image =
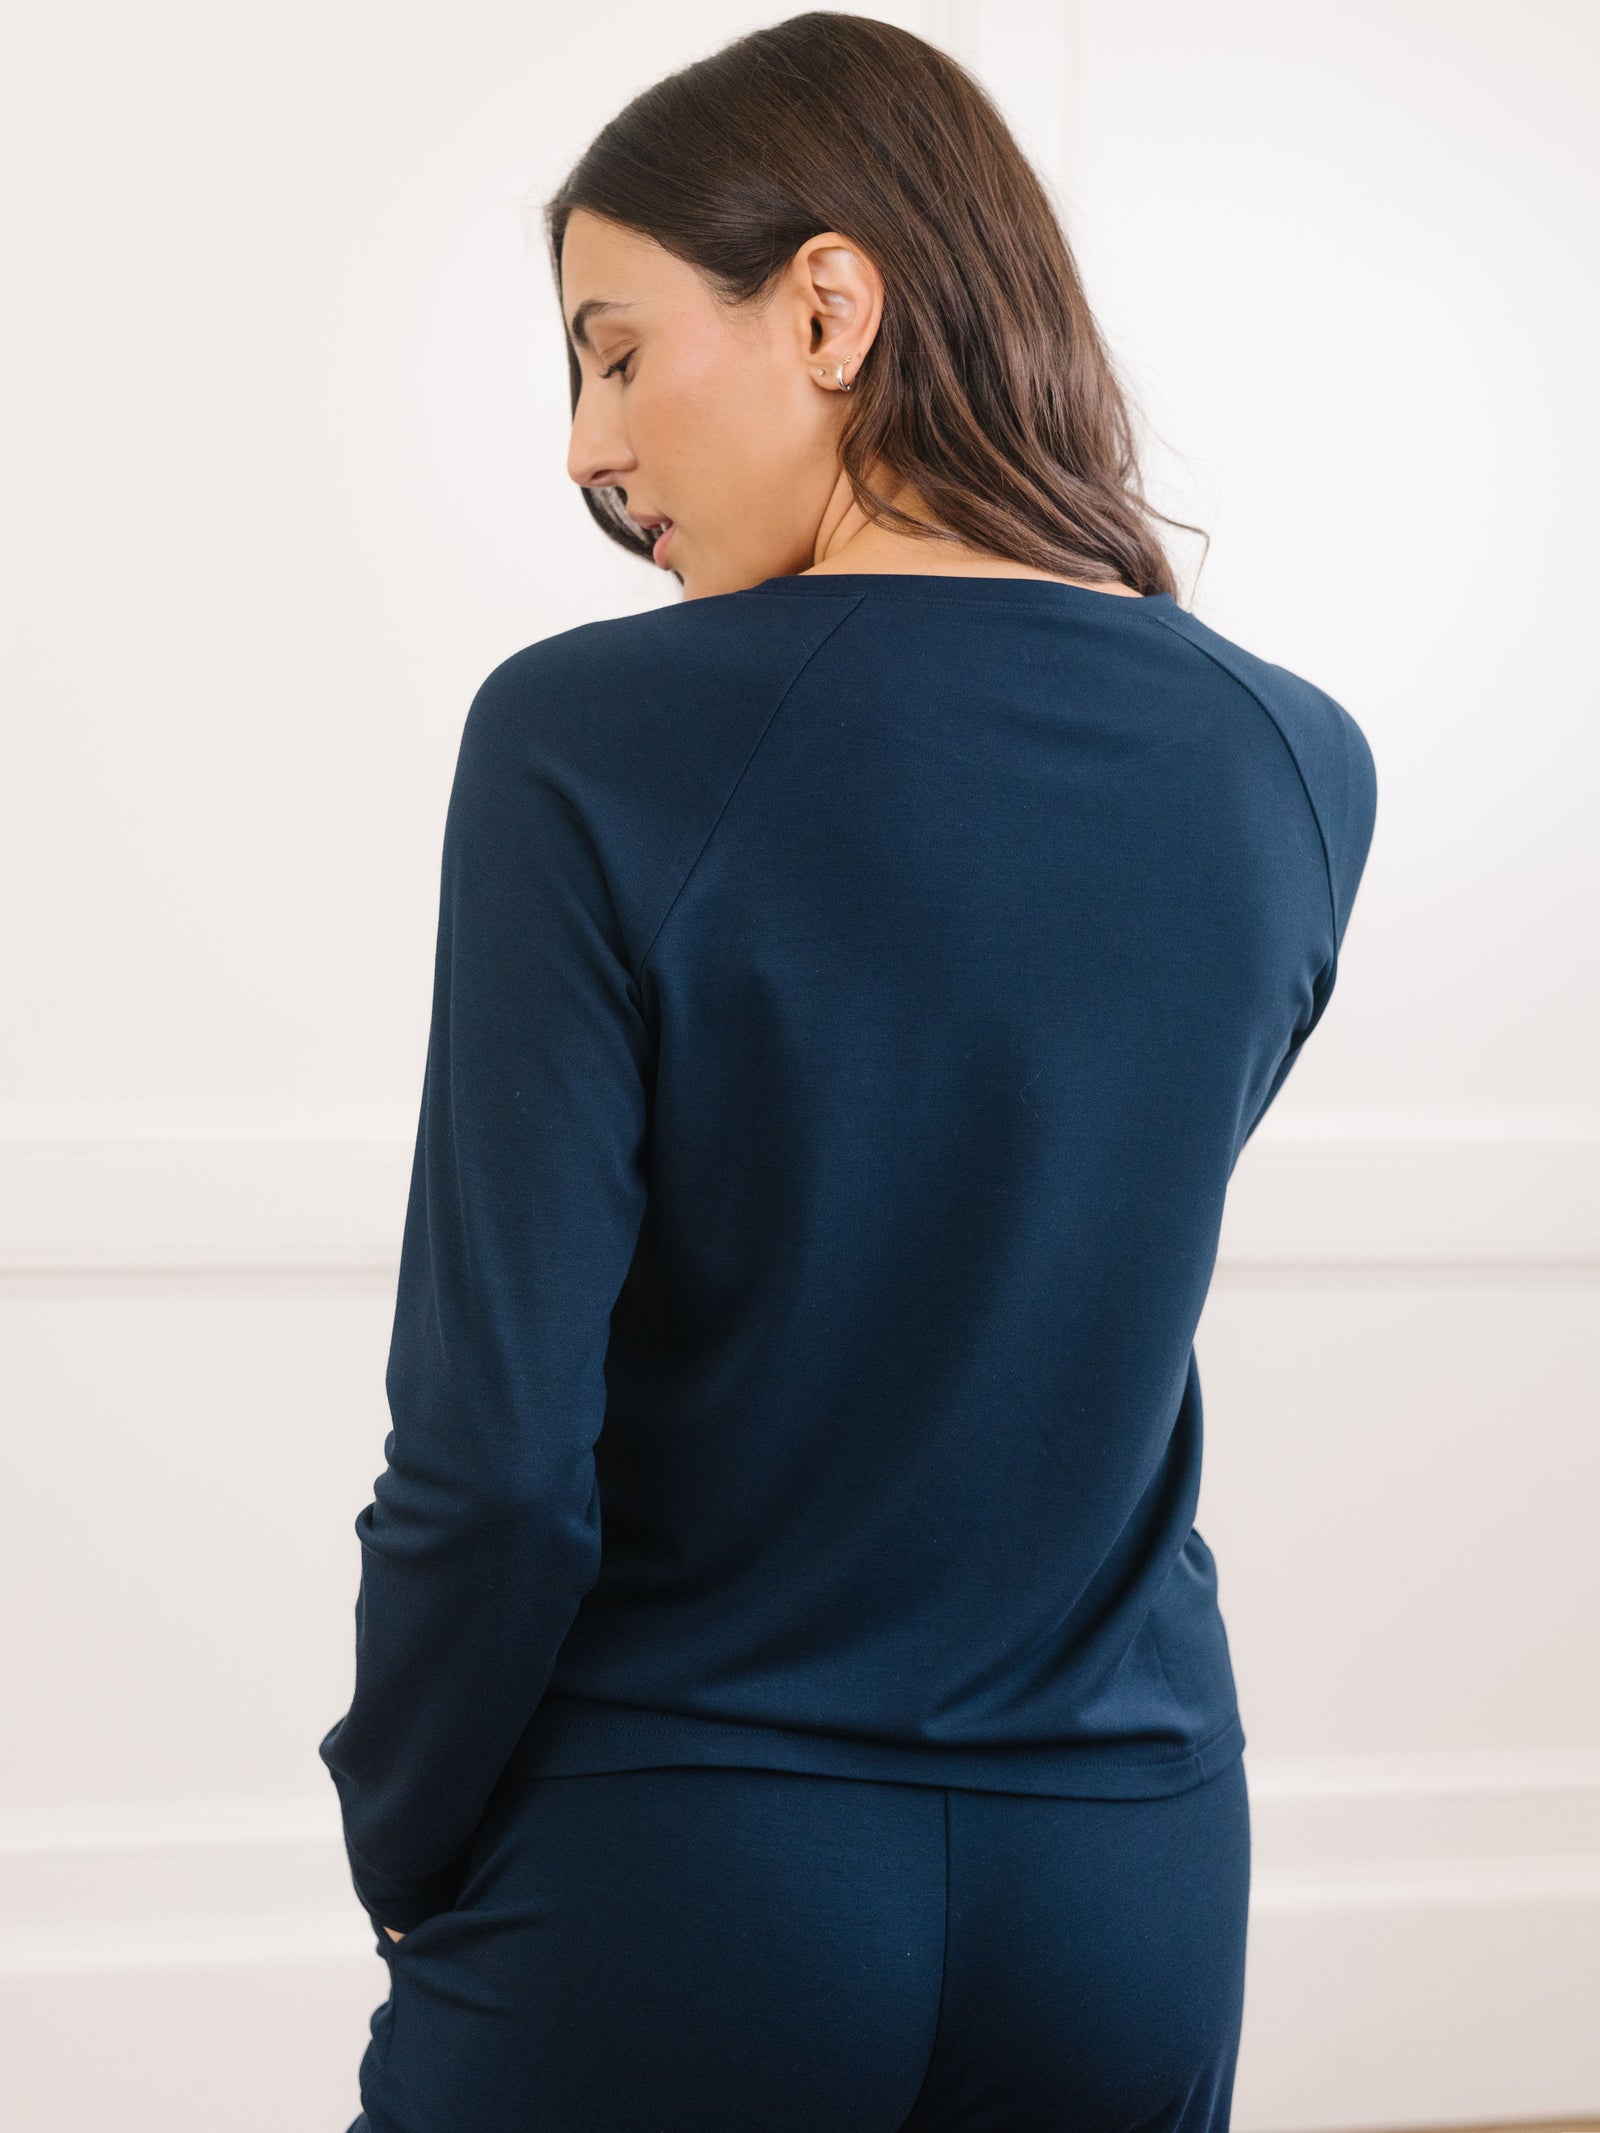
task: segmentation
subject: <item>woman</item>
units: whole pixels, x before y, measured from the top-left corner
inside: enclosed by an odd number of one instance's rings
[[[971,78],[937,49],[881,22],[819,12],[758,31],[648,90],[604,129],[546,210],[573,378],[572,476],[606,534],[680,578],[683,602],[549,636],[496,666],[469,707],[445,835],[435,998],[389,1368],[387,1464],[362,1515],[355,1698],[321,1747],[339,1790],[353,1878],[392,1970],[360,2076],[370,2133],[884,2133],[979,2128],[1206,2133],[1227,2126],[1241,2016],[1250,1856],[1243,1742],[1212,1555],[1195,1527],[1202,1405],[1193,1347],[1233,1164],[1325,1008],[1375,816],[1371,751],[1349,714],[1314,686],[1228,642],[1182,608],[1138,488],[1127,413],[1058,225],[1007,129]]]

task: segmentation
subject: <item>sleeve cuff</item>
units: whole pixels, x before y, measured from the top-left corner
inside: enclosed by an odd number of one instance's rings
[[[346,1845],[353,1885],[358,1899],[376,1927],[390,1926],[403,1933],[422,1922],[426,1918],[454,1906],[465,1874],[462,1865],[456,1865],[430,1876],[402,1883],[384,1882],[371,1875]]]

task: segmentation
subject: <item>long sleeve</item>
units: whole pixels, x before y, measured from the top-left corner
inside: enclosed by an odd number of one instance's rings
[[[354,1888],[374,1921],[404,1929],[453,1901],[488,1796],[543,1693],[565,1635],[600,1566],[600,1515],[593,1449],[604,1419],[609,1318],[633,1255],[642,1218],[651,1045],[603,866],[584,814],[582,780],[566,774],[543,734],[536,691],[513,659],[482,684],[467,714],[444,833],[432,1012],[386,1382],[392,1424],[372,1501],[354,1521],[362,1552],[353,1702],[318,1747],[338,1789]]]

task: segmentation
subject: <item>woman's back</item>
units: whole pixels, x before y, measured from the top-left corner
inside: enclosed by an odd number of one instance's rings
[[[370,1902],[430,1909],[513,1748],[521,1776],[708,1763],[1081,1797],[1146,1798],[1186,1790],[1243,1747],[1211,1552],[1194,1528],[1203,1415],[1193,1350],[1233,1164],[1325,1004],[1375,819],[1374,763],[1358,726],[1328,695],[1223,639],[1163,594],[1130,600],[1042,580],[835,574],[791,577],[545,638],[494,669],[469,713],[446,834],[435,1013],[388,1381],[395,1424],[366,1542],[365,1694],[325,1743]],[[412,1736],[447,1744],[413,1798],[385,1748],[398,1710]]]
[[[1242,2014],[1251,1857],[1244,1745],[1212,1555],[1196,1529],[1203,1413],[1193,1347],[1235,1160],[1326,1005],[1376,813],[1373,757],[1340,705],[1185,613],[1139,470],[1138,428],[1049,194],[975,76],[934,45],[874,18],[812,10],[740,36],[631,97],[543,205],[572,396],[566,470],[605,538],[681,581],[683,604],[553,634],[497,665],[471,703],[446,827],[433,1014],[387,1381],[394,1424],[361,1537],[354,1699],[320,1746],[339,1790],[353,1881],[393,1973],[361,2070],[362,2133],[554,2133],[1226,2133]]]

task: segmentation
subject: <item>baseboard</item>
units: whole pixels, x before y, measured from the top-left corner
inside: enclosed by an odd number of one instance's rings
[[[11,1108],[0,1113],[0,1276],[171,1274],[393,1276],[413,1153],[414,1115],[353,1107],[130,1112],[126,1107]],[[1281,1122],[1270,1116],[1245,1148],[1232,1178],[1217,1264],[1219,1273],[1503,1269],[1557,1272],[1600,1268],[1600,1114],[1527,1111],[1466,1114],[1300,1113]]]

